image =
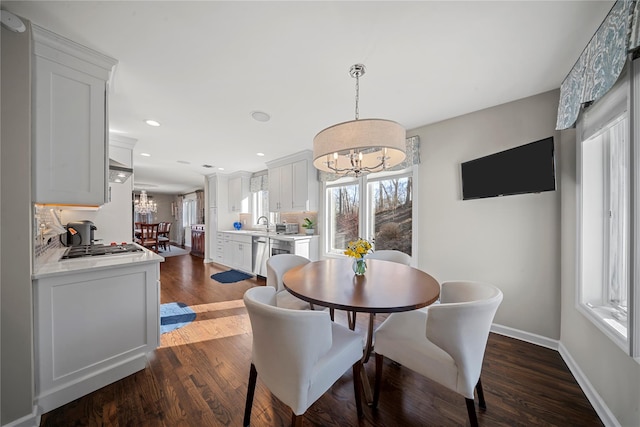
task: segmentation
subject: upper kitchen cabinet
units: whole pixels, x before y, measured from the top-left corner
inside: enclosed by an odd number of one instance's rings
[[[216,208],[218,204],[217,199],[218,190],[217,188],[218,184],[218,180],[216,175],[211,175],[207,177],[208,195],[208,202],[210,208]]]
[[[312,164],[312,153],[308,150],[267,163],[269,179],[269,204],[271,212],[284,212],[317,210],[318,204],[318,183],[315,169]]]
[[[229,212],[238,213],[249,213],[249,204],[250,182],[251,172],[237,172],[228,176],[228,204]]]
[[[102,205],[107,201],[108,161],[107,84],[112,69],[117,61],[33,24],[32,103],[32,113],[33,145],[32,149],[33,201],[37,203],[83,205]]]

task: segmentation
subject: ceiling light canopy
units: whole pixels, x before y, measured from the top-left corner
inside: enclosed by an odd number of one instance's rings
[[[252,111],[251,114],[252,118],[257,121],[262,122],[266,122],[270,120],[270,116],[268,113],[261,111]]]
[[[355,120],[337,124],[324,129],[315,136],[313,142],[314,146],[313,150],[314,166],[319,170],[340,175],[357,177],[363,174],[385,170],[402,162],[406,156],[406,131],[401,125],[393,121],[382,119],[359,119],[359,78],[365,74],[365,67],[361,64],[355,64],[350,69],[350,76],[356,79]]]
[[[146,119],[148,120],[144,120],[146,121],[144,122],[150,126],[155,127],[159,127],[160,125],[160,123],[158,121],[150,119]]]

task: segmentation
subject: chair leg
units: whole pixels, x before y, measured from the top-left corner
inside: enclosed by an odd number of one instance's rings
[[[486,404],[485,400],[482,386],[481,381],[480,377],[476,386],[476,389],[478,397],[479,408],[483,410],[486,410]]]
[[[303,415],[297,415],[294,413],[293,412],[292,419],[292,427],[302,427],[302,425]]]
[[[473,399],[465,398],[471,427],[478,427],[478,422],[475,409],[475,403]]]
[[[247,393],[246,400],[245,411],[243,425],[245,427],[250,427],[250,421],[252,406],[257,378],[257,372],[253,363],[251,363]]]
[[[373,398],[371,406],[374,410],[377,408],[380,392],[382,376],[383,361],[384,357],[383,355],[376,353],[375,358],[375,381]]]
[[[362,403],[361,399],[362,391],[362,383],[360,377],[363,365],[360,360],[353,365],[353,378],[355,399],[357,411],[358,419],[363,417]]]

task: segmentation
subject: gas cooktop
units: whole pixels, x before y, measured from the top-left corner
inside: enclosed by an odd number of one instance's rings
[[[70,247],[66,250],[60,259],[69,259],[87,257],[109,255],[125,254],[128,253],[142,252],[142,249],[133,244],[121,244],[111,245],[95,244],[93,245],[83,245]]]

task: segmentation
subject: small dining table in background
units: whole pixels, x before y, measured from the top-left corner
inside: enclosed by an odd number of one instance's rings
[[[349,312],[349,329],[355,329],[356,313],[369,313],[366,341],[362,361],[366,364],[373,349],[374,318],[376,313],[390,313],[414,310],[433,304],[439,297],[440,287],[435,278],[423,271],[406,265],[377,259],[367,260],[367,269],[364,275],[356,276],[352,268],[353,260],[343,258],[320,260],[296,267],[286,272],[283,277],[284,286],[293,295],[312,304]],[[371,402],[371,392],[364,368],[363,371],[364,390],[368,401]]]

